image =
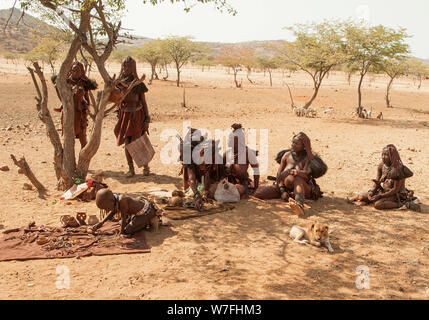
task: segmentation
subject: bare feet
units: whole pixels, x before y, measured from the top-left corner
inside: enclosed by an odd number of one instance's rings
[[[299,217],[304,217],[305,215],[304,206],[301,204],[295,201],[294,199],[290,198],[288,203],[291,208],[295,213]]]
[[[132,170],[130,170],[126,175],[127,178],[130,178],[135,176],[135,172]]]

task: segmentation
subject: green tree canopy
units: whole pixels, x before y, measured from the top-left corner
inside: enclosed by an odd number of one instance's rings
[[[279,60],[275,58],[270,58],[260,57],[258,58],[257,59],[257,63],[261,69],[269,73],[270,81],[270,86],[272,86],[272,71],[279,68]]]
[[[385,65],[389,64],[385,61],[397,60],[399,61],[407,57],[409,50],[409,46],[404,42],[408,36],[403,28],[395,29],[385,27],[381,25],[372,27],[362,23],[348,22],[345,25],[345,30],[347,61],[348,69],[352,72],[358,72],[360,76],[360,80],[358,86],[358,101],[357,114],[361,116],[362,108],[362,98],[361,89],[363,78],[371,68],[378,69]]]
[[[280,45],[280,52],[287,64],[291,64],[310,75],[313,81],[313,86],[314,90],[310,99],[304,104],[304,108],[308,108],[316,98],[323,80],[328,72],[335,66],[345,62],[343,24],[340,22],[325,21],[321,23],[297,24],[291,27],[286,28],[292,32],[297,39],[293,42],[287,42]]]
[[[146,42],[142,47],[135,49],[134,53],[137,59],[144,62],[149,63],[151,67],[151,77],[148,83],[152,82],[156,73],[156,68],[160,61],[163,55],[162,48],[162,41],[158,39],[153,41]]]
[[[171,36],[162,41],[162,50],[166,55],[170,57],[176,68],[177,74],[177,86],[180,87],[180,76],[182,67],[187,63],[188,63],[193,55],[201,51],[200,46],[196,43],[192,41],[190,37],[183,37]]]

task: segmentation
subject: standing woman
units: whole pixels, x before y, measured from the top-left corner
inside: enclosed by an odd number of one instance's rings
[[[75,138],[80,140],[82,150],[87,143],[87,134],[88,118],[87,120],[88,112],[88,108],[90,104],[90,100],[88,94],[89,90],[97,90],[97,84],[95,81],[88,79],[85,73],[84,67],[82,63],[75,61],[72,65],[67,77],[67,83],[72,87],[74,107],[74,124]],[[54,110],[61,113],[62,132],[64,132],[64,116],[63,107]],[[56,84],[57,76],[53,76],[51,79],[55,86],[59,99],[61,100]]]
[[[114,129],[114,132],[117,139],[117,145],[119,146],[125,143],[126,146],[142,136],[145,132],[149,133],[149,128],[150,118],[146,101],[145,94],[148,90],[148,89],[144,83],[141,83],[133,88],[129,94],[124,99],[119,108],[118,117],[118,121]],[[135,80],[139,79],[137,73],[136,62],[132,57],[127,57],[122,63],[119,79],[124,90]],[[125,154],[129,168],[128,177],[132,177],[135,175],[133,159],[125,147]],[[149,175],[150,171],[148,165],[145,165],[143,172],[144,175]]]

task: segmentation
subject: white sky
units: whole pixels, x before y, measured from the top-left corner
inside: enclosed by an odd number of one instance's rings
[[[156,6],[148,4],[144,5],[141,0],[127,0],[128,10],[123,20],[123,27],[133,29],[132,34],[151,38],[164,37],[169,35],[192,36],[198,41],[219,42],[236,42],[256,40],[267,40],[288,39],[289,33],[282,28],[298,22],[321,21],[325,19],[342,19],[363,17],[372,24],[381,24],[392,27],[405,27],[412,38],[408,40],[413,54],[418,57],[429,59],[429,43],[427,33],[429,29],[429,0],[423,0],[288,0],[229,0],[229,2],[239,13],[235,16],[218,12],[212,4],[198,4],[188,13],[183,11],[184,5],[180,3],[172,5],[169,0]],[[0,0],[0,8],[8,8],[13,4],[14,0]],[[194,0],[188,0],[189,4]]]

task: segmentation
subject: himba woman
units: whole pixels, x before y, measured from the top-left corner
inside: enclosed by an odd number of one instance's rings
[[[77,61],[72,64],[70,71],[67,73],[67,83],[72,87],[74,107],[74,124],[75,138],[80,140],[81,148],[84,148],[87,143],[87,138],[86,134],[88,123],[88,109],[90,104],[89,91],[97,89],[97,83],[94,81],[87,78],[83,64]],[[61,113],[62,134],[64,131],[64,114],[63,107],[54,110]],[[51,79],[55,86],[57,77],[58,76],[53,76]],[[61,102],[61,98],[58,90],[56,86],[57,94]]]
[[[114,132],[117,139],[117,145],[119,146],[125,143],[126,146],[140,137],[145,133],[149,133],[149,128],[150,118],[145,97],[145,93],[149,91],[144,83],[141,83],[133,88],[129,94],[124,99],[119,109],[118,116],[118,121],[114,129]],[[119,79],[121,82],[122,89],[125,90],[135,80],[139,79],[137,74],[136,61],[130,57],[126,57],[122,63]],[[129,168],[128,177],[133,177],[135,174],[133,159],[125,147],[125,154]],[[150,171],[149,166],[145,165],[143,172],[144,175],[149,175]]]
[[[194,197],[196,210],[201,210],[204,201],[208,198],[214,198],[217,184],[221,179],[225,177],[225,167],[222,163],[217,163],[216,158],[223,159],[219,152],[219,147],[215,140],[206,140],[202,135],[200,130],[194,128],[190,128],[184,139],[179,146],[180,157],[179,159],[182,163],[181,176],[183,173],[183,188],[186,195],[190,195]],[[201,147],[199,154],[202,160],[201,163],[197,163],[194,158],[194,150]]]
[[[255,193],[254,196],[261,199],[270,199],[279,198],[289,202],[290,206],[299,217],[305,215],[304,208],[304,203],[305,199],[309,199],[316,200],[321,197],[323,193],[321,191],[315,180],[325,174],[327,170],[327,166],[318,156],[313,153],[309,137],[305,133],[301,132],[293,137],[291,149],[282,151],[278,154],[276,160],[280,165],[277,174],[275,185],[271,186],[260,187]]]
[[[405,188],[405,180],[413,176],[413,174],[402,162],[399,154],[396,148],[392,143],[382,149],[382,160],[377,169],[377,177],[373,180],[374,184],[373,188],[366,193],[358,195],[351,200],[362,206],[370,204],[374,204],[375,208],[379,210],[399,208],[404,206],[411,210],[420,212],[421,208],[416,197],[414,197],[414,192]]]

